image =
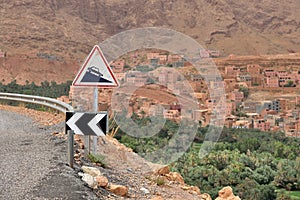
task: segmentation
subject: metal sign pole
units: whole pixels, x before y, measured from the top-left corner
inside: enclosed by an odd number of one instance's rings
[[[90,136],[86,135],[84,137],[84,147],[85,151],[84,152],[86,153],[84,153],[86,157],[90,154]]]
[[[95,113],[98,113],[98,87],[95,87],[94,90],[94,103],[93,108]],[[93,150],[92,150],[95,155],[97,151],[97,138],[98,138],[97,136],[93,136]]]
[[[68,162],[70,167],[73,168],[74,160],[74,132],[73,130],[69,130],[67,131],[68,135]]]

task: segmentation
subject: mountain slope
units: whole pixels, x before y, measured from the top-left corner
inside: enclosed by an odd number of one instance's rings
[[[0,4],[0,27],[0,48],[15,53],[25,52],[32,50],[82,59],[89,51],[93,45],[100,42],[113,35],[126,30],[143,27],[153,26],[170,28],[184,33],[194,38],[201,44],[210,48],[219,50],[225,55],[232,54],[265,54],[284,53],[296,51],[300,51],[299,29],[300,17],[298,13],[300,5],[297,0],[282,1],[278,0],[257,0],[245,1],[223,0],[150,0],[117,0],[88,0],[84,1],[78,0],[53,0],[49,1],[41,0],[18,0],[14,1],[2,0]]]

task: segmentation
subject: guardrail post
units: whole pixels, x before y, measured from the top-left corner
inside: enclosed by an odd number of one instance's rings
[[[72,130],[68,130],[68,162],[70,167],[73,168],[74,162],[74,131]]]

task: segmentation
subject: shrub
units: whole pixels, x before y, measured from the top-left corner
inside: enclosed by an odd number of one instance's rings
[[[88,158],[91,162],[99,164],[103,167],[106,168],[107,166],[107,164],[105,160],[105,156],[97,154],[90,154],[89,153]]]

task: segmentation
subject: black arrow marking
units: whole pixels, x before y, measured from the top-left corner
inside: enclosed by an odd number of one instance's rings
[[[86,135],[95,135],[94,131],[92,130],[88,124],[96,115],[94,114],[87,113],[85,114],[76,122],[75,123],[76,126]]]

